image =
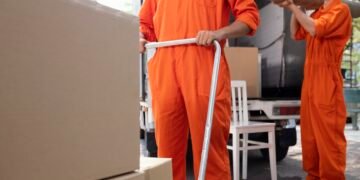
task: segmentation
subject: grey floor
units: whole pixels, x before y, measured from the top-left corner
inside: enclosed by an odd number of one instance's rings
[[[300,139],[299,132],[299,127],[297,127],[298,136],[298,144],[290,148],[288,155],[285,159],[277,164],[278,178],[280,180],[298,180],[305,179],[305,174],[302,169],[302,159]],[[346,126],[345,134],[348,142],[347,155],[347,161],[346,180],[360,180],[360,131],[356,131],[352,130],[352,127],[350,124]],[[248,175],[248,180],[270,180],[270,172],[269,163],[262,159],[260,152],[255,150],[249,152]],[[187,178],[189,180],[193,180],[192,165],[190,162],[187,166],[188,171]],[[144,148],[144,143],[142,140],[141,147],[141,153],[144,157],[147,154]]]

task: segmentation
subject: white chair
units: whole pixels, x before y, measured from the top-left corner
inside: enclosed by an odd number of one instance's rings
[[[240,176],[239,169],[239,151],[242,151],[243,155],[242,162],[243,163],[242,170],[242,179],[247,179],[248,150],[263,149],[268,148],[269,150],[271,177],[272,180],[276,180],[277,178],[276,160],[275,145],[275,124],[273,123],[249,122],[248,117],[247,94],[245,81],[231,81],[232,111],[232,119],[230,128],[230,132],[232,135],[232,144],[227,147],[233,151],[233,180],[239,180]],[[268,143],[253,141],[248,140],[248,133],[262,133],[267,131],[268,135]],[[242,134],[242,138],[240,138],[240,134]]]

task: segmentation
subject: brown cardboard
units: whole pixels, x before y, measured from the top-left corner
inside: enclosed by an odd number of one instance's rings
[[[145,176],[144,172],[140,171],[134,171],[134,172],[122,175],[118,177],[110,179],[108,180],[146,180],[145,177]]]
[[[145,179],[148,180],[172,180],[172,163],[171,159],[167,158],[157,158],[141,157],[140,160],[140,170],[144,172],[145,174]]]
[[[87,180],[103,178],[139,169],[138,106],[138,25],[137,18],[102,6],[92,1],[58,0],[29,0],[25,1],[7,0],[1,0],[0,9],[0,180]]]
[[[261,98],[261,65],[259,61],[258,54],[258,48],[240,47],[225,47],[224,51],[229,65],[231,77],[232,80],[245,80],[247,83],[247,87],[248,97],[253,98]]]

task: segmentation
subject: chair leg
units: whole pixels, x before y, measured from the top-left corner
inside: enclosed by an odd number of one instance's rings
[[[239,172],[240,174],[239,169],[240,171],[239,166],[239,134],[237,130],[235,130],[235,133],[234,131],[232,141],[233,158],[233,180],[239,180]]]
[[[352,115],[352,120],[353,130],[359,130],[358,124],[356,123],[358,123],[357,120],[358,122],[359,113],[354,113],[353,117]]]
[[[243,146],[242,159],[242,179],[247,179],[247,172],[248,156],[248,134],[246,133],[244,134],[243,135],[243,144],[242,148]]]
[[[277,175],[276,158],[276,154],[275,150],[276,146],[275,141],[275,135],[274,131],[270,131],[272,132],[268,132],[268,141],[270,145],[269,150],[270,163],[271,175],[271,179],[273,180],[277,180]]]

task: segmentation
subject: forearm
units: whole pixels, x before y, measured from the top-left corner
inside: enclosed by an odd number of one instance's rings
[[[290,30],[292,39],[295,39],[296,33],[297,32],[299,27],[299,23],[296,18],[294,14],[291,16]]]
[[[245,23],[238,21],[236,21],[234,22],[228,26],[227,26],[216,31],[219,35],[219,40],[221,40],[229,38],[241,37],[246,35],[250,32],[250,28]]]
[[[240,20],[238,20],[227,26],[217,30],[213,31],[206,30],[202,31],[199,31],[196,37],[196,43],[199,45],[210,45],[212,44],[214,40],[221,41],[228,38],[241,37],[253,33],[252,30],[256,28],[257,24],[252,26],[250,21],[250,25],[249,25],[245,23]]]
[[[288,8],[292,11],[294,18],[294,25],[295,23],[299,26],[300,25],[312,36],[316,35],[315,34],[315,23],[313,19],[305,14],[305,12],[300,9],[300,8],[293,4]],[[297,29],[298,28],[294,29],[297,30]],[[293,22],[292,25],[293,27]],[[296,27],[295,25],[294,28]],[[296,21],[295,19],[296,17]]]

